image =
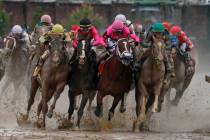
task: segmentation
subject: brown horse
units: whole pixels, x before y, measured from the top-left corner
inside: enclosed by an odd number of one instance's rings
[[[113,117],[115,109],[119,102],[123,97],[125,92],[127,92],[130,90],[132,78],[132,71],[130,63],[131,63],[133,59],[132,52],[132,46],[131,42],[127,39],[126,38],[122,38],[117,41],[117,46],[116,46],[114,54],[104,63],[104,68],[101,74],[100,79],[98,84],[97,105],[95,112],[96,117],[102,117],[103,100],[104,96],[109,95],[113,96],[114,98],[112,105],[112,106],[109,111],[109,121]]]
[[[68,119],[70,120],[74,111],[75,100],[78,95],[82,94],[82,98],[78,112],[78,116],[77,120],[76,127],[80,127],[80,121],[83,115],[84,109],[89,98],[89,100],[90,105],[96,94],[96,82],[94,79],[96,78],[97,74],[96,56],[95,52],[91,49],[90,41],[86,40],[81,40],[78,44],[74,54],[70,62],[71,71],[70,72],[68,81],[69,89],[69,94],[68,92],[69,97],[69,101],[70,101],[68,113],[69,113]]]
[[[190,83],[194,75],[195,71],[195,60],[192,58],[193,63],[194,67],[194,71],[191,73],[187,75],[186,72],[186,68],[185,64],[184,59],[181,53],[182,53],[178,48],[174,51],[173,56],[175,68],[175,78],[171,79],[166,85],[164,85],[162,90],[161,97],[159,99],[159,112],[161,109],[161,105],[164,100],[164,98],[165,94],[167,98],[167,102],[171,104],[168,105],[172,105],[177,106],[180,100],[183,95],[184,91],[186,90]],[[170,93],[172,88],[174,88],[176,90],[176,94],[174,99],[171,101],[170,97]]]
[[[158,99],[161,92],[162,87],[165,74],[164,56],[165,44],[162,39],[158,39],[154,37],[153,36],[153,41],[152,45],[150,49],[150,56],[147,57],[143,64],[140,72],[138,76],[137,75],[136,91],[135,95],[136,101],[136,112],[137,118],[134,122],[134,126],[133,127],[134,131],[138,131],[138,129],[144,122],[145,124],[146,119],[149,119],[152,113],[157,111],[158,103]]]
[[[49,57],[46,60],[41,70],[40,77],[40,78],[41,79],[32,77],[31,85],[30,96],[28,103],[27,112],[27,116],[25,117],[28,117],[31,106],[34,102],[34,98],[36,94],[36,92],[39,86],[41,87],[42,94],[42,98],[38,106],[37,115],[39,119],[39,117],[42,110],[43,114],[43,119],[41,123],[41,127],[45,127],[45,121],[46,113],[49,118],[51,118],[52,117],[53,111],[55,107],[56,102],[64,88],[67,81],[68,75],[68,60],[65,51],[64,44],[63,40],[57,39],[55,39],[50,42],[51,49],[51,53]],[[51,99],[54,94],[54,99],[52,104],[50,107],[49,112],[47,102]]]

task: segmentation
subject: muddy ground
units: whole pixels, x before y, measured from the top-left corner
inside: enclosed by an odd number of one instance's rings
[[[51,119],[47,119],[46,130],[41,130],[34,127],[36,113],[37,103],[39,99],[39,94],[37,94],[36,101],[32,108],[30,117],[30,121],[23,125],[18,125],[16,118],[17,112],[22,112],[23,114],[26,110],[28,94],[23,84],[18,90],[13,88],[12,84],[9,84],[8,87],[4,93],[0,92],[0,139],[11,140],[36,140],[34,139],[46,140],[87,139],[114,139],[118,140],[125,139],[160,140],[210,140],[210,120],[209,122],[210,114],[210,84],[204,81],[204,77],[210,69],[210,67],[206,58],[210,56],[201,50],[194,54],[198,63],[196,73],[189,87],[186,91],[178,107],[164,107],[162,112],[154,114],[151,120],[150,127],[151,132],[131,133],[133,121],[135,118],[135,108],[134,91],[131,91],[128,96],[127,105],[127,110],[124,114],[120,114],[117,107],[114,118],[111,122],[107,122],[107,113],[112,101],[112,97],[106,97],[104,101],[104,117],[100,120],[97,119],[93,113],[93,110],[90,111],[85,111],[84,116],[81,122],[81,130],[74,131],[74,127],[62,130],[58,130],[58,126],[61,118],[66,117],[69,103],[67,94],[68,88],[67,86],[59,99],[55,109],[56,115]],[[6,75],[0,83],[0,88],[2,91],[2,86],[7,78]],[[75,123],[77,110],[75,111],[73,120]],[[93,104],[93,109],[95,105],[95,100]]]

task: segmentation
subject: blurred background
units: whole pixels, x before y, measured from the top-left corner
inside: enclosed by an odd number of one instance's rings
[[[104,29],[112,22],[117,13],[121,13],[126,15],[126,17],[135,23],[141,23],[147,29],[153,22],[158,21],[168,21],[174,24],[180,25],[197,47],[201,47],[209,50],[210,38],[210,0],[0,0],[0,35],[5,35],[10,29],[14,24],[20,24],[24,26],[27,26],[29,31],[32,31],[35,24],[39,22],[41,15],[45,13],[51,15],[54,23],[60,23],[65,26],[68,31],[71,25],[77,24],[81,18],[85,16],[89,17],[102,34]],[[204,49],[199,49],[200,52]]]

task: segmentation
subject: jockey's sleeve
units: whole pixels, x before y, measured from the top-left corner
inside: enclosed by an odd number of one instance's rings
[[[135,42],[139,43],[140,41],[140,39],[134,34],[130,34],[131,40],[132,38]]]
[[[92,35],[95,41],[100,41],[100,38],[98,33],[95,27],[93,27],[91,31],[92,31]]]

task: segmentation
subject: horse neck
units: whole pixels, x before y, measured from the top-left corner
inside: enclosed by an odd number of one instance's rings
[[[108,70],[108,75],[112,75],[108,77],[112,77],[112,79],[116,79],[120,77],[121,77],[124,72],[125,71],[131,68],[128,67],[130,66],[126,66],[121,63],[118,59],[118,56],[114,55],[113,56],[110,60],[109,59],[106,65],[105,63],[105,69]]]

